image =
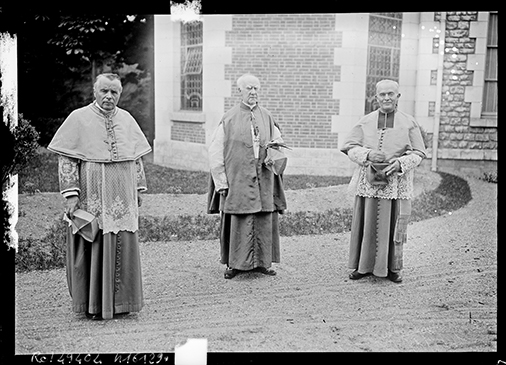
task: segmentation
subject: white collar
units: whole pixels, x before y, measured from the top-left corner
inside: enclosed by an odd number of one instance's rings
[[[248,104],[243,101],[241,101],[242,103],[250,108],[250,110],[252,110],[259,104],[257,103],[256,103],[252,106]]]
[[[104,109],[98,105],[98,104],[95,99],[94,104],[104,115],[110,115],[110,114],[115,112],[117,107],[116,108],[116,105],[114,109],[109,111]]]

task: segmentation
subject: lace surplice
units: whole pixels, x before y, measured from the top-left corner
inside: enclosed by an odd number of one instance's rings
[[[388,185],[371,185],[367,179],[366,175],[367,167],[367,155],[371,149],[363,147],[354,147],[347,152],[350,160],[358,164],[350,182],[350,188],[356,195],[371,198],[396,199],[411,199],[413,196],[413,189],[414,169],[419,165],[422,160],[420,156],[414,153],[404,155],[398,158],[401,167],[401,171],[388,176]]]
[[[59,155],[59,180],[61,193],[66,197],[73,195],[79,195],[81,208],[96,216],[100,227],[104,234],[109,232],[116,233],[123,230],[133,232],[138,231],[138,192],[147,190],[146,180],[142,160],[107,163],[98,163],[81,160]]]

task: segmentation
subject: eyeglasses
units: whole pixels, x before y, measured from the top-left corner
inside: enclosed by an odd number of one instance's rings
[[[382,99],[384,99],[388,96],[390,99],[396,97],[394,96],[399,95],[393,92],[390,92],[386,93],[382,93],[376,94],[376,96]]]

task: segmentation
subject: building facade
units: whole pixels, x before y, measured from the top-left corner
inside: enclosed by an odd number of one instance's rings
[[[286,174],[351,175],[353,166],[339,148],[344,136],[363,115],[375,109],[374,86],[381,79],[393,79],[399,82],[401,95],[399,108],[414,116],[427,133],[429,157],[423,165],[436,171],[439,167],[479,170],[496,168],[497,152],[497,12],[424,12],[419,13],[273,14],[255,14],[203,15],[200,22],[184,23],[172,20],[170,15],[155,15],[155,123],[154,162],[174,168],[208,170],[207,146],[223,114],[240,100],[236,84],[237,78],[247,72],[257,75],[261,81],[260,104],[271,111],[281,128],[284,139],[291,148]]]

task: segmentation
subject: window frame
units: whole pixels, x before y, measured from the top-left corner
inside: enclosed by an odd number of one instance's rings
[[[487,34],[487,41],[485,62],[484,79],[481,116],[483,118],[497,118],[498,110],[497,112],[498,104],[498,11],[491,11],[489,14]],[[493,97],[495,101],[495,110],[489,110],[488,108],[490,101],[490,97]],[[494,67],[495,75],[489,75],[491,71],[490,67]],[[493,86],[495,83],[495,85],[490,92],[488,86]],[[491,19],[493,15],[496,19]],[[489,77],[494,76],[496,77]]]
[[[180,36],[181,38],[181,63],[180,68],[181,72],[180,91],[181,89],[180,102],[180,110],[187,112],[203,112],[203,24],[200,20],[186,23],[181,22]],[[197,105],[193,106],[194,102]]]

